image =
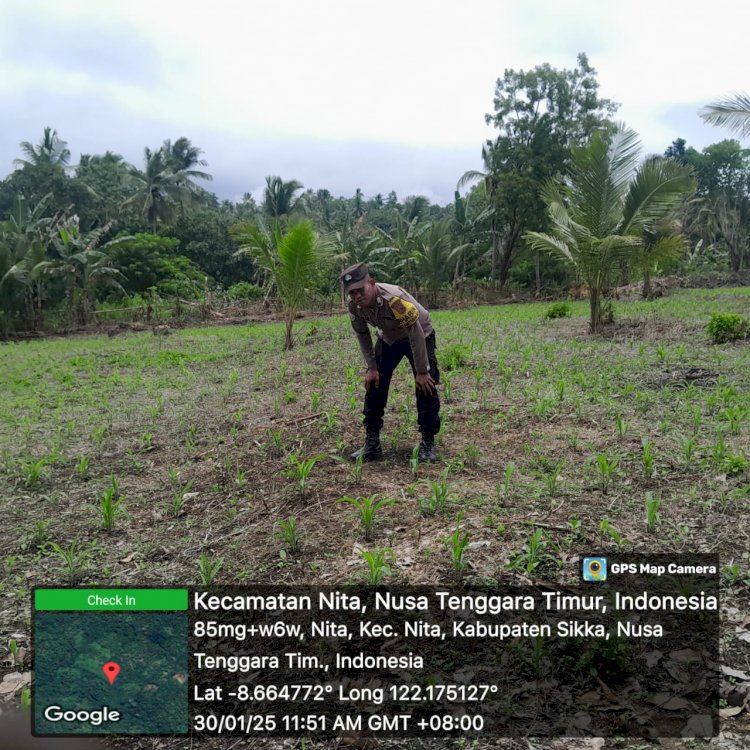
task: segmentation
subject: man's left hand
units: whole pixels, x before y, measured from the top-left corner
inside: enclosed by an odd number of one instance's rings
[[[416,374],[415,382],[417,393],[428,396],[433,396],[437,395],[437,391],[435,382],[429,373]]]

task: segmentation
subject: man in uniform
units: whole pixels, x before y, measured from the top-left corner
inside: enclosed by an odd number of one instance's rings
[[[426,461],[437,461],[434,439],[440,427],[440,404],[436,386],[439,381],[439,373],[435,353],[435,333],[432,327],[429,312],[400,286],[378,283],[371,277],[365,264],[360,263],[344,270],[340,276],[348,301],[348,306],[353,330],[357,336],[367,369],[364,381],[366,392],[363,414],[367,437],[364,446],[350,457],[355,460],[360,456],[366,461],[380,460],[382,456],[380,435],[392,374],[404,356],[408,358],[415,376],[418,423],[422,437],[419,447],[419,460]],[[374,349],[368,324],[378,329]]]

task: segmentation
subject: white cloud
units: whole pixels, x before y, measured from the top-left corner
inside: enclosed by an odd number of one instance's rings
[[[506,68],[527,69],[546,61],[559,68],[575,66],[577,52],[586,52],[599,74],[600,94],[623,103],[618,115],[639,132],[648,151],[661,151],[678,135],[699,148],[728,136],[727,132],[702,126],[696,108],[731,91],[750,89],[744,37],[750,18],[750,6],[725,0],[697,9],[681,1],[632,0],[628,3],[587,0],[533,0],[529,2],[472,0],[450,6],[424,0],[383,0],[375,5],[343,0],[290,1],[280,4],[215,0],[209,4],[171,0],[114,0],[96,5],[86,0],[47,1],[7,0],[0,9],[0,93],[23,108],[5,121],[0,147],[0,164],[11,164],[20,140],[34,140],[47,123],[57,127],[75,152],[91,152],[106,133],[109,148],[129,156],[168,137],[187,136],[204,149],[216,179],[213,188],[245,179],[249,191],[271,173],[304,178],[322,188],[330,178],[349,180],[347,195],[359,186],[368,194],[386,191],[384,165],[391,169],[390,184],[401,196],[418,189],[447,201],[462,170],[478,167],[481,144],[490,133],[483,116],[491,110],[495,81]],[[95,124],[50,103],[67,101],[99,119]],[[359,142],[379,158],[355,158],[342,143]],[[476,154],[462,166],[456,164],[456,154]],[[236,155],[225,159],[222,143],[231,143]],[[327,161],[305,152],[305,148],[325,151]],[[233,171],[223,179],[216,167]],[[413,171],[431,174],[428,182]]]

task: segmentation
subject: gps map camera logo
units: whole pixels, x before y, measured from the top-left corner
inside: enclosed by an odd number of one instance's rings
[[[583,581],[601,582],[606,580],[607,576],[607,557],[585,557],[583,560]]]

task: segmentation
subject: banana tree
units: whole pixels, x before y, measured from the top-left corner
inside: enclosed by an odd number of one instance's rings
[[[73,216],[65,226],[59,229],[52,241],[52,250],[55,257],[37,264],[31,271],[36,278],[42,274],[62,277],[65,283],[68,311],[74,313],[81,325],[89,322],[96,305],[96,292],[99,287],[109,287],[125,293],[119,281],[125,278],[120,271],[114,267],[108,254],[104,250],[133,239],[132,235],[120,237],[103,244],[100,249],[96,249],[101,239],[109,229],[109,224],[86,234],[81,234],[78,227],[78,217]]]

